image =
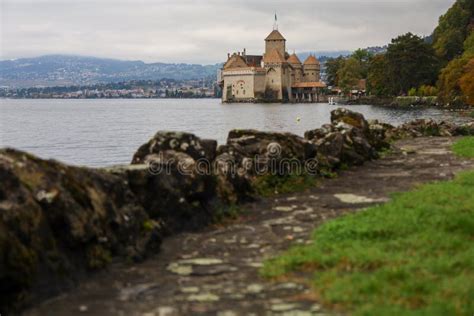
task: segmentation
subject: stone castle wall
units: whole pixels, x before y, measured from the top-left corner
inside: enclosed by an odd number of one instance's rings
[[[283,99],[282,87],[284,82],[283,81],[282,69],[281,65],[272,65],[266,67],[267,72],[265,80],[265,94],[266,98],[279,100]]]
[[[250,70],[238,70],[234,71],[226,71],[225,76],[225,84],[223,88],[223,101],[234,100],[247,100],[257,98],[262,95],[264,91],[265,73],[263,72],[257,72]]]
[[[284,57],[286,52],[286,46],[284,41],[280,40],[267,40],[266,43],[265,48],[265,52],[268,53],[275,49]]]
[[[307,82],[319,82],[320,80],[320,71],[318,66],[314,65],[305,65],[304,68],[304,81]]]

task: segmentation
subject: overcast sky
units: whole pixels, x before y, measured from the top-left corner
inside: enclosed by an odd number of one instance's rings
[[[1,0],[1,59],[37,56],[47,54],[72,54],[154,62],[218,63],[224,60],[227,53],[247,48],[248,53],[262,54],[263,50],[263,40],[272,29],[274,16],[277,11],[279,29],[286,38],[288,51],[317,51],[352,50],[361,47],[384,45],[397,35],[410,31],[420,35],[429,35],[437,23],[438,18],[453,4],[453,0],[220,0]]]

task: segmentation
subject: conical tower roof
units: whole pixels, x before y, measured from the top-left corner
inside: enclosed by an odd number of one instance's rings
[[[302,64],[300,60],[296,54],[294,53],[288,58],[287,62],[294,65],[300,65]]]
[[[316,57],[312,55],[309,55],[307,59],[305,60],[304,65],[320,65],[320,63]]]
[[[263,59],[264,63],[285,63],[286,61],[284,57],[275,49],[274,49],[269,52],[270,53],[264,54]]]
[[[286,40],[278,30],[273,30],[267,37],[265,40],[282,40],[286,41]]]

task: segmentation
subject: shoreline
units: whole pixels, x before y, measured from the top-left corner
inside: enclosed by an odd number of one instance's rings
[[[340,103],[346,105],[359,105],[364,104],[383,107],[392,108],[406,109],[429,108],[435,108],[443,110],[454,111],[465,111],[474,110],[474,107],[466,104],[452,105],[439,104],[436,96],[423,97],[415,96],[393,97],[375,97],[369,96],[367,97],[362,97],[358,99],[350,100]]]
[[[368,105],[375,106],[398,109],[406,109],[431,108],[450,111],[465,111],[474,110],[474,107],[466,104],[456,105],[448,105],[438,104],[435,97],[373,97],[369,96],[350,100],[341,99],[336,105],[348,106],[351,105]],[[22,98],[0,97],[0,100],[83,100],[166,100],[222,100],[218,97],[186,98],[168,98],[164,97],[150,98],[125,98],[121,97],[113,98]],[[280,104],[284,105],[289,104],[327,104],[327,101],[313,102],[302,102],[284,101],[286,102],[267,100],[241,100],[239,101],[233,101],[221,102],[222,105],[235,104]],[[328,98],[332,96],[322,96],[322,98]],[[341,97],[333,96],[337,99]]]
[[[314,228],[334,219],[389,200],[392,192],[406,191],[422,183],[448,180],[459,171],[474,167],[473,162],[454,157],[448,149],[454,138],[419,138],[397,141],[392,151],[380,159],[342,171],[336,178],[322,180],[319,185],[302,192],[282,194],[241,205],[241,210],[238,216],[194,232],[184,232],[165,238],[160,251],[140,265],[118,263],[105,272],[88,279],[65,296],[37,305],[25,311],[25,315],[34,316],[46,313],[50,315],[82,315],[85,308],[90,315],[104,316],[115,315],[119,311],[130,315],[164,311],[170,311],[180,315],[194,314],[197,305],[202,311],[214,312],[232,310],[238,315],[252,312],[258,314],[275,312],[280,306],[288,306],[289,311],[329,312],[313,295],[297,296],[311,290],[311,286],[301,278],[269,280],[261,277],[260,268],[265,258],[274,256],[295,245],[302,245],[310,240]],[[449,165],[443,173],[437,172],[440,163]],[[393,174],[397,174],[395,182]]]
[[[61,291],[73,288],[83,277],[106,268],[114,261],[141,262],[158,251],[163,239],[180,232],[200,229],[232,214],[235,206],[267,195],[301,190],[313,185],[320,179],[334,177],[339,171],[379,158],[382,153],[390,148],[390,142],[397,139],[427,136],[447,136],[474,135],[474,121],[461,126],[422,119],[396,127],[376,121],[367,122],[361,114],[345,109],[331,111],[331,123],[314,130],[307,131],[304,138],[290,133],[261,132],[254,130],[231,130],[226,143],[218,147],[216,141],[200,138],[192,134],[175,132],[159,132],[137,150],[130,165],[118,168],[100,169],[70,166],[51,160],[43,160],[27,153],[11,149],[0,150],[0,172],[5,181],[0,184],[3,199],[0,208],[5,216],[0,219],[0,246],[6,254],[1,265],[7,269],[0,276],[9,291],[4,292],[2,305],[16,303],[13,309],[39,302]]]

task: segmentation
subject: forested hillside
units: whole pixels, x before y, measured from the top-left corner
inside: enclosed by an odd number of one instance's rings
[[[358,85],[360,79],[367,79],[368,94],[382,97],[407,95],[418,96],[439,96],[438,101],[445,105],[464,104],[474,105],[474,0],[458,0],[439,20],[439,24],[434,31],[432,36],[425,38],[409,33],[399,36],[391,41],[385,53],[379,54],[374,54],[365,50],[358,50],[350,56],[329,59],[327,63],[328,83],[335,86],[339,86],[343,91],[348,92]]]

